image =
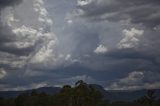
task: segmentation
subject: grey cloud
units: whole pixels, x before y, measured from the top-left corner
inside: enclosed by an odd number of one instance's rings
[[[99,33],[95,24],[96,27],[92,27],[95,25],[93,24],[91,24],[82,20],[75,20],[74,24],[68,25],[65,23],[63,24],[64,28],[64,30],[63,30],[58,33],[57,33],[60,44],[58,46],[58,51],[59,49],[60,53],[71,54],[71,57],[75,58],[79,58],[83,55],[92,53],[94,50],[98,45],[100,41],[99,37]]]
[[[133,0],[135,1],[127,0],[106,0],[100,0],[102,1],[96,0],[92,0],[92,2],[87,5],[78,6],[78,8],[83,10],[85,12],[80,16],[97,20],[107,20],[115,22],[117,21],[126,20],[130,20],[132,23],[146,25],[144,26],[154,27],[158,26],[160,23],[160,11],[159,13],[160,6],[159,8],[160,3],[159,0]]]
[[[18,4],[23,1],[21,0],[0,0],[0,8],[3,8],[7,6],[13,6]]]
[[[157,72],[156,76],[160,73],[156,70],[159,70],[159,65],[155,65],[155,64],[151,62],[153,58],[148,58],[151,56],[146,56],[141,53],[137,53],[137,51],[136,51],[132,54],[131,50],[126,51],[128,50],[120,51],[119,50],[108,54],[101,55],[97,55],[93,54],[90,58],[88,57],[81,58],[81,62],[74,63],[68,66],[62,66],[56,69],[47,69],[47,68],[40,71],[41,70],[32,70],[28,72],[17,70],[19,71],[10,72],[10,77],[9,75],[7,79],[2,79],[0,83],[5,84],[12,85],[11,89],[12,88],[16,86],[28,86],[32,83],[38,84],[39,83],[46,81],[48,84],[53,85],[70,83],[74,82],[76,82],[76,79],[72,79],[72,81],[70,82],[70,78],[78,76],[84,76],[82,75],[90,76],[94,81],[89,82],[91,83],[95,83],[100,84],[104,86],[109,85],[113,83],[118,79],[122,79],[134,70],[138,70],[142,71],[146,73],[152,72],[152,74]],[[145,79],[145,83],[148,83],[148,86],[158,81],[158,75],[155,79],[151,78]],[[119,85],[117,89],[120,88],[124,87],[124,89],[132,89],[128,87],[131,86],[123,83],[118,83]],[[136,81],[131,85],[138,86],[139,84],[139,88],[143,88],[143,86],[144,82],[141,83],[137,81],[137,84]],[[68,79],[66,82],[63,79]],[[147,87],[146,85],[144,88]],[[17,75],[22,75],[20,76]]]
[[[26,48],[18,48],[10,46],[5,46],[3,43],[0,47],[0,49],[1,51],[9,53],[14,54],[18,56],[28,56],[33,50],[34,52],[35,46],[31,46]]]
[[[14,64],[10,63],[14,61],[9,61],[8,59],[12,60],[14,58],[10,58],[13,56],[9,57],[8,56],[9,51],[11,54],[13,49],[12,47],[12,50],[6,47],[5,48],[3,44],[6,44],[4,43],[15,41],[15,37],[13,37],[14,35],[11,30],[8,26],[3,24],[2,20],[2,16],[3,17],[1,13],[5,7],[18,5],[18,4],[22,2],[22,0],[1,0],[0,3],[0,59],[1,59],[0,63],[0,67],[3,67],[5,69],[11,69],[12,66],[10,66]],[[6,51],[6,55],[5,53]]]
[[[33,50],[31,49],[34,49],[34,47],[22,48],[17,48],[12,45],[8,46],[5,45],[5,44],[13,42],[16,42],[17,40],[15,36],[15,34],[13,34],[12,30],[7,26],[3,26],[1,22],[0,21],[1,26],[0,24],[0,35],[1,33],[0,40],[0,51],[1,51],[13,54],[22,55],[28,55],[29,52]]]
[[[118,50],[114,50],[107,53],[106,56],[117,59],[138,59],[147,60],[153,62],[154,62],[154,60],[156,56],[154,58],[154,55],[151,55],[147,53],[144,53],[144,51],[139,51],[135,49],[120,49]]]
[[[130,73],[126,76],[124,78],[118,79],[116,80],[118,81],[114,81],[107,87],[105,88],[108,89],[115,89],[113,90],[122,89],[120,90],[129,89],[133,90],[138,89],[155,89],[160,87],[160,82],[159,84],[160,79],[159,78],[160,74],[158,73],[157,72],[155,76],[155,72],[149,71],[145,72],[140,70],[138,71],[134,71]]]
[[[1,10],[2,14],[1,13],[0,28],[0,35],[1,33],[0,40],[0,52],[3,52],[1,59],[0,63],[3,65],[4,64],[10,66],[11,69],[14,63],[14,70],[17,66],[17,69],[19,69],[19,65],[24,66],[27,64],[30,59],[31,58],[38,52],[39,52],[41,48],[45,48],[46,46],[51,45],[52,42],[56,41],[56,39],[54,35],[51,30],[52,24],[52,20],[49,18],[48,13],[44,6],[44,3],[39,1],[25,0],[20,5],[16,7],[8,8]],[[7,1],[2,2],[3,8],[7,6],[13,6],[19,4],[21,0],[12,0],[11,2]],[[10,57],[5,57],[5,54],[12,56]],[[32,19],[33,17],[34,24],[32,21],[30,22],[31,17]],[[37,9],[40,11],[35,11],[33,10]],[[36,5],[35,4],[41,5],[40,6],[40,7]],[[26,14],[23,14],[25,10]],[[14,58],[11,57],[14,55]],[[7,61],[10,60],[11,62]],[[27,10],[24,9],[27,8]],[[27,17],[29,16],[30,18]],[[23,57],[25,58],[20,58]]]
[[[48,0],[49,4],[54,4],[54,7],[49,10],[52,16],[55,21],[53,28],[58,36],[59,43],[54,50],[52,46],[48,47],[48,38],[43,38],[44,36],[37,40],[33,45],[26,48],[20,48],[10,45],[4,45],[9,42],[19,41],[23,41],[23,39],[17,39],[10,36],[15,36],[7,26],[2,26],[0,33],[3,35],[0,38],[0,51],[2,51],[9,54],[11,56],[0,54],[0,59],[6,61],[1,61],[0,66],[9,71],[7,76],[3,78],[0,82],[0,84],[7,85],[6,88],[15,88],[19,86],[26,88],[33,87],[32,84],[43,84],[43,82],[50,85],[57,85],[69,83],[76,82],[77,79],[84,78],[84,76],[89,76],[90,82],[100,84],[104,86],[108,85],[112,85],[113,83],[117,83],[117,87],[122,88],[127,88],[136,86],[138,88],[144,88],[150,86],[154,83],[156,85],[159,80],[160,61],[159,40],[159,32],[151,30],[150,27],[156,27],[159,23],[159,15],[158,6],[160,2],[157,0],[133,0],[135,1],[127,0],[93,0],[90,4],[77,6],[78,9],[82,9],[84,12],[84,14],[80,14],[82,18],[75,18],[71,19],[72,22],[68,24],[66,19],[64,19],[66,14],[74,9],[75,4],[74,0],[67,1]],[[138,26],[140,29],[144,30],[144,34],[139,37],[139,42],[136,46],[136,48],[132,48],[128,49],[115,47],[121,39],[123,29],[129,29],[130,25],[125,27],[118,21],[125,20],[130,18],[132,23],[137,24],[142,23],[144,26],[150,26],[146,28]],[[55,69],[54,62],[49,60],[42,65],[41,63],[34,64],[30,63],[31,64],[26,65],[25,60],[32,59],[32,56],[28,57],[29,54],[33,55],[39,51],[41,47],[48,48],[50,50],[43,49],[41,53],[37,59],[53,59],[54,61],[54,53],[60,57],[55,59],[56,61],[60,58],[59,64]],[[133,73],[133,71],[141,71],[145,74],[145,78],[138,80],[139,76],[131,76],[132,78],[136,77],[138,79],[130,85],[127,84],[129,73]],[[109,50],[102,54],[97,54],[93,51],[100,45],[105,45]],[[36,23],[37,17],[34,17],[34,22],[32,23],[29,18],[22,17],[22,20],[27,20],[23,23],[27,26],[23,29],[29,28],[27,25],[31,25]],[[22,4],[23,9],[19,8],[18,13],[24,11],[27,6],[24,4]],[[45,58],[42,58],[49,55],[44,53],[50,53],[51,50],[53,55],[49,57]],[[154,75],[155,72],[157,76],[154,78],[149,78],[149,74]],[[71,62],[64,59],[67,55],[69,55]],[[104,22],[100,20],[108,20],[112,22]],[[67,65],[61,64],[61,63],[66,61]],[[123,82],[117,82],[120,78]],[[31,42],[35,39],[30,36],[31,38]],[[34,31],[27,29],[27,32]],[[97,21],[89,21],[93,19]],[[36,26],[42,26],[39,24]],[[143,84],[147,84],[144,87]],[[27,14],[30,15],[29,11]],[[87,18],[88,20],[84,20]]]
[[[109,85],[114,81],[119,79],[123,79],[124,77],[128,75],[128,73],[132,73],[134,71],[143,71],[144,73],[148,73],[150,72],[160,74],[159,69],[160,69],[159,64],[156,59],[160,56],[158,55],[150,55],[150,52],[146,53],[146,51],[138,51],[134,49],[119,49],[111,51],[110,51],[105,54],[101,55],[95,55],[95,54],[90,57],[88,57],[81,60],[83,61],[82,63],[84,66],[89,68],[92,72],[93,73],[98,73],[100,74],[95,74],[95,79],[96,77],[98,81],[99,80],[104,81],[103,84],[104,86]],[[157,76],[154,80],[152,79],[145,80],[145,83],[151,84],[150,82],[154,83],[158,81],[155,81],[159,79],[158,78]],[[129,89],[126,84],[126,86],[124,86],[124,89]],[[134,82],[134,85],[138,84],[140,82],[136,81],[138,82]],[[141,85],[139,88],[143,88]],[[143,82],[140,84],[144,84]],[[147,87],[146,85],[144,88]],[[93,75],[90,76],[93,76],[94,76],[94,74]],[[90,73],[88,74],[90,75]],[[128,86],[129,88],[129,85]]]
[[[3,24],[2,19],[1,21],[2,16],[0,16],[0,34],[1,36],[0,37],[0,51],[4,51],[2,50],[1,49],[2,48],[4,47],[2,46],[4,43],[14,41],[15,39],[16,38],[12,37],[14,35],[11,30],[8,26],[4,25]],[[0,9],[3,9],[4,8],[8,6],[13,6],[18,4],[23,1],[21,0],[1,0],[0,3]],[[0,12],[3,11],[1,10],[0,10]],[[1,15],[3,14],[0,14]]]

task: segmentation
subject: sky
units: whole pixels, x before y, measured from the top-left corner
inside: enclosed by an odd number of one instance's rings
[[[160,0],[0,0],[0,91],[13,90],[22,90],[42,87],[47,86],[53,86],[60,87],[66,84],[74,85],[75,82],[79,80],[83,80],[89,83],[102,85],[107,90],[125,90],[148,89],[156,89],[160,88],[160,35]]]

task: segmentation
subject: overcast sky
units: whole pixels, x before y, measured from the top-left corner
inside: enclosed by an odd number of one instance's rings
[[[65,84],[73,84],[78,80],[83,80],[89,83],[100,84],[107,90],[109,89],[114,90],[137,89],[160,88],[160,19],[160,0],[77,0],[79,1],[73,0],[1,0],[0,3],[0,90],[21,90],[41,87],[46,86],[61,86]]]

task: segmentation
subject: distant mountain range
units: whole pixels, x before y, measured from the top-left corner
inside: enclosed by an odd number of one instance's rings
[[[42,88],[28,90],[20,91],[0,91],[0,97],[5,98],[14,98],[23,93],[29,93],[35,90],[40,93],[42,92],[46,92],[45,93],[53,95],[59,92],[61,88],[57,87],[40,87]]]
[[[93,86],[102,93],[105,99],[113,101],[130,101],[135,100],[145,95],[146,95],[146,94],[148,90],[104,90],[104,88],[103,87],[99,85],[91,84]],[[0,91],[0,97],[7,98],[14,98],[18,96],[20,94],[29,92],[27,93],[29,93],[33,91],[34,90],[36,90],[38,92],[45,92],[45,93],[53,95],[59,92],[61,88],[57,87],[44,87],[36,89],[21,91]],[[156,89],[155,92],[156,97],[159,98],[160,98],[160,89]]]

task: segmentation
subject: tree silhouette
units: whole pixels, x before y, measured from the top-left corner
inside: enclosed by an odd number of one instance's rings
[[[152,105],[156,98],[155,94],[155,90],[148,90],[146,97],[148,104],[148,106],[152,106]]]
[[[140,102],[141,106],[152,106],[152,105],[156,98],[155,94],[155,90],[148,90],[146,95],[137,100],[139,104]]]

